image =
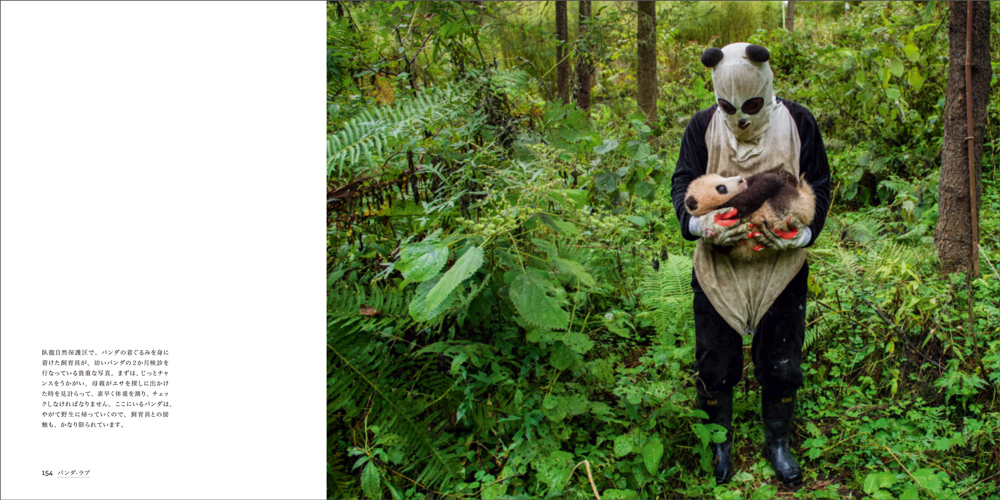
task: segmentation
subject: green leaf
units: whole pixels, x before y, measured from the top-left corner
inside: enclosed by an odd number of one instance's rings
[[[940,491],[943,487],[943,480],[941,479],[947,480],[947,475],[928,468],[922,468],[912,472],[912,474],[914,479],[926,489]]]
[[[542,483],[548,485],[551,492],[557,494],[563,491],[567,485],[566,483],[573,466],[573,454],[562,450],[554,450],[549,456],[544,458],[538,457],[531,461],[531,465],[537,472],[537,479]]]
[[[624,457],[633,451],[633,441],[632,437],[626,434],[619,435],[614,438],[614,453],[616,457]]]
[[[439,282],[445,273],[441,273],[434,277],[421,283],[417,287],[416,292],[409,306],[409,312],[412,318],[417,321],[428,321],[436,317],[452,305],[456,298],[452,295],[432,309],[427,307],[427,298],[429,293]]]
[[[582,394],[574,394],[574,395],[564,398],[566,405],[566,410],[569,415],[579,415],[587,412],[589,406],[586,397]]]
[[[919,60],[920,52],[918,48],[911,43],[903,47],[903,51],[905,55],[910,61],[915,63]]]
[[[916,66],[911,68],[908,74],[907,80],[909,84],[913,87],[914,91],[918,91],[921,89],[925,79]]]
[[[695,433],[698,437],[700,441],[703,446],[707,446],[711,441],[712,436],[711,431],[703,424],[699,423],[693,425],[693,429]]]
[[[635,500],[639,498],[639,496],[637,492],[633,490],[608,489],[603,491],[600,497],[604,500]]]
[[[543,412],[548,418],[554,422],[558,422],[564,419],[567,413],[566,403],[565,398],[551,394],[545,397],[543,404]]]
[[[841,495],[836,491],[832,491],[828,489],[820,489],[813,492],[813,496],[818,499],[837,500],[841,500]]]
[[[636,161],[641,161],[650,156],[651,152],[650,147],[645,141],[638,141],[634,140],[629,142],[627,146],[629,157]]]
[[[896,100],[900,98],[901,94],[901,93],[898,88],[892,87],[885,90],[885,92],[886,96],[890,99]]]
[[[649,473],[655,476],[659,468],[664,452],[664,448],[662,442],[658,437],[653,437],[642,449],[642,454],[645,465]]]
[[[651,132],[651,128],[647,125],[641,121],[636,119],[631,120],[632,125],[636,127],[641,133],[647,133]]]
[[[558,250],[553,243],[549,242],[549,241],[536,238],[532,238],[531,241],[535,246],[537,248],[546,254],[549,258],[554,258],[558,256]]]
[[[772,499],[775,495],[777,491],[777,486],[769,484],[764,484],[756,490],[751,494],[751,500],[768,500]]]
[[[569,314],[561,308],[556,300],[546,294],[546,290],[536,277],[521,273],[515,276],[511,283],[509,293],[511,300],[521,317],[530,324],[543,328],[558,329],[564,329],[568,326]]]
[[[869,165],[872,160],[873,156],[872,151],[865,151],[857,158],[857,165],[863,167]],[[856,182],[856,180],[853,181]]]
[[[568,332],[563,339],[563,341],[568,348],[577,353],[584,354],[593,348],[595,344],[595,342],[589,338],[586,334],[578,332]]]
[[[563,335],[562,332],[555,332],[545,329],[534,329],[526,334],[526,340],[533,343],[546,342],[551,343],[561,339]]]
[[[600,402],[590,402],[588,406],[590,412],[595,415],[606,415],[611,413],[611,409],[606,403]]]
[[[381,499],[381,487],[380,474],[378,469],[373,462],[368,462],[362,474],[361,481],[363,490],[368,498],[375,499]]]
[[[571,223],[559,219],[545,213],[541,213],[537,215],[541,221],[558,233],[567,236],[574,236],[579,234],[579,230]]]
[[[900,495],[898,500],[919,500],[919,487],[913,486],[904,490]]]
[[[863,483],[863,491],[867,494],[872,494],[880,488],[886,488],[895,483],[894,473],[886,472],[882,472],[878,473],[871,473],[867,475]]]
[[[870,168],[871,173],[878,174],[883,169],[886,164],[888,159],[884,157],[877,158],[871,163]]]
[[[588,287],[592,287],[596,286],[596,281],[586,270],[582,265],[575,261],[572,261],[560,258],[551,258],[552,263],[560,273],[564,273],[571,274],[576,277],[579,284]]]
[[[633,191],[635,195],[648,201],[653,201],[655,194],[655,186],[647,182],[643,181],[640,181],[635,184]]]
[[[572,208],[579,209],[586,205],[587,201],[587,191],[580,189],[554,189],[549,192],[549,198],[558,203],[563,204],[567,204]]]
[[[599,155],[602,155],[618,147],[619,143],[617,140],[611,139],[605,139],[603,144],[594,147],[593,151]]]
[[[611,192],[616,188],[617,182],[617,177],[613,173],[607,172],[600,172],[595,179],[595,183],[598,190],[606,192]]]
[[[814,437],[818,437],[822,434],[819,428],[815,424],[811,422],[807,422],[806,427],[807,432]],[[809,284],[812,285],[812,283]]]
[[[448,248],[444,243],[435,242],[433,243],[420,243],[404,247],[400,252],[400,261],[395,265],[395,269],[400,271],[409,282],[423,282],[437,275],[447,262]]]
[[[577,363],[578,359],[574,352],[567,347],[564,343],[558,341],[553,349],[549,360],[551,365],[557,369],[562,370],[572,369]]]
[[[889,62],[889,71],[893,76],[900,77],[904,74],[905,70],[904,66],[902,61],[897,58],[892,58]]]
[[[463,281],[469,278],[482,266],[484,253],[482,249],[478,247],[474,247],[470,249],[456,261],[452,268],[448,270],[434,288],[428,293],[426,307],[432,309],[441,304],[448,296],[455,287]]]
[[[946,437],[942,437],[934,441],[932,448],[935,451],[946,451],[951,447],[952,443],[950,439]]]
[[[633,215],[627,217],[628,220],[640,227],[644,227],[647,223],[646,219],[640,216],[638,216]]]
[[[483,265],[483,250],[478,247],[472,247],[445,273],[420,284],[412,301],[409,306],[410,315],[417,321],[427,321],[435,317],[448,308],[455,298],[452,292],[460,283],[473,275]]]

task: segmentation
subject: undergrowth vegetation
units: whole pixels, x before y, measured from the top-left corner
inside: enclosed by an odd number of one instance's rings
[[[797,3],[796,33],[782,30],[780,4],[659,3],[659,124],[646,124],[635,103],[634,3],[595,3],[592,29],[579,38],[571,15],[571,50],[586,44],[599,65],[590,112],[557,102],[552,3],[394,3],[330,3],[328,18],[328,360],[328,485],[330,498],[750,498],[998,498],[1000,491],[1000,202],[1000,5],[991,5],[993,78],[985,142],[981,212],[982,276],[939,275],[933,248],[947,63],[947,6],[940,3],[853,2],[845,15],[842,3]],[[757,384],[748,365],[736,392],[733,457],[738,471],[730,485],[714,486],[709,443],[725,438],[720,426],[703,424],[695,403],[690,242],[683,241],[669,197],[670,180],[687,117],[713,103],[710,74],[697,59],[705,48],[744,39],[771,50],[776,95],[802,103],[817,117],[833,170],[834,201],[825,228],[811,251],[803,389],[793,426],[793,447],[807,474],[802,487],[780,486],[759,450],[763,440]]]

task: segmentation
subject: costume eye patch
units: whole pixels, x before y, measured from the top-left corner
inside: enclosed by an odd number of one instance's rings
[[[727,189],[725,185],[718,185],[716,188],[717,192],[720,194],[727,194]]]
[[[744,102],[741,108],[744,113],[751,115],[758,113],[762,108],[765,100],[761,97],[755,97]]]
[[[721,109],[727,114],[732,115],[736,113],[737,109],[730,103],[724,99],[718,99],[718,103]]]
[[[741,110],[745,113],[751,115],[757,114],[762,108],[765,100],[761,97],[757,97],[749,99],[743,103]],[[719,99],[718,103],[720,107],[727,114],[731,115],[735,114],[737,110],[736,107],[724,99]]]

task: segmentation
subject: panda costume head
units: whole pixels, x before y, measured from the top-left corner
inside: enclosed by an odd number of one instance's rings
[[[707,67],[712,69],[712,77],[717,101],[719,106],[717,114],[724,118],[726,127],[731,133],[735,149],[748,153],[768,129],[772,109],[777,105],[772,89],[773,75],[768,63],[770,56],[765,47],[741,42],[727,45],[721,49],[709,48],[701,55],[701,62]]]

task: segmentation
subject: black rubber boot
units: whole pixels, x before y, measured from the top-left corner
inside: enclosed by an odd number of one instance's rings
[[[790,449],[789,432],[796,399],[794,395],[771,399],[764,397],[762,404],[762,413],[765,429],[765,443],[763,454],[770,462],[779,480],[786,484],[794,484],[800,482],[802,478],[802,471]]]
[[[733,393],[732,388],[715,392],[715,398],[709,398],[699,393],[698,398],[699,408],[707,413],[709,417],[707,423],[719,424],[727,429],[726,441],[719,443],[710,443],[716,462],[714,469],[714,475],[718,484],[728,483],[732,476],[731,452],[732,448],[732,421]]]

